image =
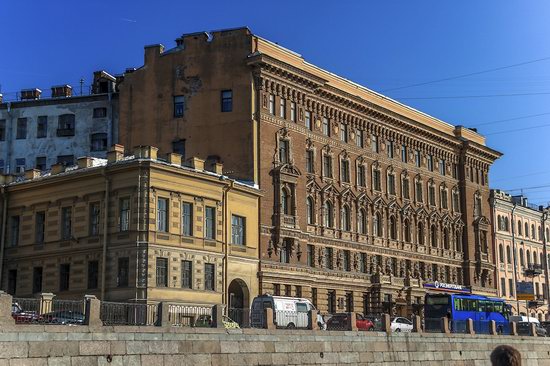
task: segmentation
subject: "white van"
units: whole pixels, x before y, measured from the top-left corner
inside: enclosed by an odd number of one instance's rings
[[[308,312],[311,310],[316,310],[312,303],[308,299],[278,296],[274,296],[266,294],[254,298],[251,308],[250,321],[251,327],[261,328],[264,324],[264,309],[270,308],[273,309],[274,323],[278,328],[308,328]],[[326,329],[326,324],[322,316],[318,313],[317,322],[321,329]]]
[[[520,322],[533,323],[540,324],[540,323],[538,319],[534,317],[524,316],[510,316],[509,319],[510,321],[515,322]]]

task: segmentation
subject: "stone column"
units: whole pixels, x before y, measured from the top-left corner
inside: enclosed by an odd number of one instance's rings
[[[446,317],[442,317],[441,320],[441,332],[448,335],[449,333],[450,335],[449,321],[450,320]]]
[[[101,302],[93,295],[85,295],[85,324],[92,327],[101,327],[103,324],[100,318]]]
[[[224,328],[223,319],[223,309],[222,305],[214,305],[212,309],[212,327],[217,328]]]
[[[346,329],[352,331],[356,331],[358,330],[356,321],[357,321],[355,312],[347,313],[349,321],[347,326],[348,328]]]
[[[41,293],[40,296],[40,314],[50,313],[52,310],[53,297],[57,296],[52,293]]]
[[[271,329],[276,329],[275,327],[273,315],[273,309],[269,308],[265,308],[267,309],[264,309],[264,318],[265,322],[264,325],[264,329],[268,329],[273,330]]]
[[[466,334],[474,335],[475,333],[473,320],[471,319],[467,319],[466,328]]]
[[[0,326],[4,326],[15,325],[15,321],[12,315],[12,304],[13,300],[12,296],[8,294],[3,291],[0,291]]]
[[[489,323],[489,331],[490,335],[498,335],[496,326],[496,322],[493,320],[492,319]]]
[[[167,327],[171,326],[171,324],[169,318],[169,304],[166,302],[161,302],[156,306],[158,306],[157,310],[158,312],[156,325],[158,326]]]
[[[510,329],[510,335],[515,336],[517,336],[518,335],[517,330],[517,323],[512,321],[509,323]]]
[[[392,332],[391,329],[391,322],[390,315],[388,314],[382,314],[382,320],[381,318],[382,326],[382,330],[389,334]]]
[[[529,323],[529,335],[532,336],[536,337],[538,336],[536,332],[536,327],[535,323]]]
[[[311,310],[309,311],[308,312],[308,329],[311,330],[318,330],[319,328],[317,321],[318,310]]]
[[[413,325],[413,332],[417,333],[421,333],[422,332],[421,323],[421,317],[416,315],[413,315],[412,319]]]

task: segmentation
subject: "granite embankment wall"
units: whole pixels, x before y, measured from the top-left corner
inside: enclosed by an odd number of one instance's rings
[[[139,365],[163,366],[188,365],[196,366],[231,365],[421,365],[488,365],[490,352],[499,344],[511,344],[522,352],[524,366],[535,366],[550,365],[550,338],[507,336],[498,336],[415,333],[387,334],[383,332],[268,330],[246,329],[240,330],[164,327],[105,327],[37,325],[7,326],[0,327],[0,366],[32,365],[37,366],[69,365],[73,366],[110,365],[124,366]]]

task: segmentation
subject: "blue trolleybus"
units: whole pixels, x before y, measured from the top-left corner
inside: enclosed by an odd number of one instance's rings
[[[426,294],[424,308],[424,326],[426,331],[440,331],[441,327],[441,318],[446,316],[449,320],[449,324],[451,332],[460,333],[466,332],[466,324],[468,319],[472,319],[474,324],[474,329],[477,334],[488,334],[490,330],[490,321],[495,320],[498,333],[507,334],[510,332],[509,320],[510,307],[501,299],[491,298],[484,296],[468,294],[458,294],[447,293],[443,294]]]

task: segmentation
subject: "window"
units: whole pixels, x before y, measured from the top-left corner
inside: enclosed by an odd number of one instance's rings
[[[332,157],[328,155],[324,155],[323,158],[323,174],[325,177],[332,178]]]
[[[281,139],[280,141],[279,139],[279,161],[284,164],[289,163],[289,142],[290,141]]]
[[[65,166],[70,166],[74,165],[74,156],[72,155],[61,155],[57,156],[57,162],[58,164],[62,164]]]
[[[444,209],[448,209],[448,197],[447,190],[445,189],[441,189],[440,198],[441,207]]]
[[[269,113],[273,115],[275,114],[275,96],[272,94],[270,94],[269,97]]]
[[[25,158],[16,158],[15,161],[16,168],[15,170],[16,174],[23,174],[26,168],[26,162]]]
[[[107,108],[103,107],[99,108],[94,108],[93,111],[93,118],[105,118],[107,115]]]
[[[332,228],[334,225],[334,213],[332,204],[329,200],[325,203],[324,210],[324,226],[328,228]]]
[[[423,202],[423,198],[422,183],[421,181],[416,181],[415,183],[415,187],[416,193],[415,191],[416,197],[416,201],[419,202]]]
[[[360,253],[359,266],[359,271],[360,273],[364,273],[368,272],[365,270],[367,269],[365,263],[366,265],[367,257],[366,253]]]
[[[331,247],[325,247],[325,257],[327,269],[333,269],[333,248]]]
[[[0,119],[0,141],[5,141],[6,135],[6,120],[4,119]]]
[[[312,150],[307,150],[306,153],[306,169],[307,173],[314,173],[314,151]]]
[[[343,266],[342,266],[344,271],[351,271],[351,266],[350,251],[348,250],[344,250],[343,255]]]
[[[434,162],[433,157],[432,155],[428,155],[427,158],[427,166],[429,171],[433,172],[434,168]]]
[[[280,98],[279,113],[279,117],[284,119],[285,117],[286,119],[286,100],[282,98]]]
[[[245,217],[234,215],[232,215],[232,244],[242,245],[246,245],[246,221]]]
[[[302,296],[302,286],[298,285],[296,287],[296,291],[295,295],[296,297],[301,298]],[[303,312],[307,312],[307,306],[308,305],[304,304],[297,303],[297,309],[299,305],[303,306],[303,310],[299,310],[297,311]]]
[[[361,187],[365,187],[366,185],[365,166],[361,164],[357,166],[357,185]]]
[[[291,109],[290,118],[292,122],[296,122],[296,104],[295,102],[291,102],[290,107],[291,105]]]
[[[391,216],[389,222],[389,231],[390,237],[392,240],[396,240],[397,238],[397,225],[396,220],[394,216]]]
[[[435,206],[436,205],[436,201],[435,188],[433,185],[429,185],[428,192],[429,190],[429,203],[431,206]]]
[[[510,246],[507,245],[506,248],[506,259],[508,264],[509,264],[513,263],[511,261],[511,253]]]
[[[387,155],[390,159],[394,158],[394,142],[390,140],[388,141],[387,142]]]
[[[205,290],[214,291],[215,291],[215,264],[207,263],[205,265]]]
[[[312,267],[314,267],[314,246],[308,244],[307,247],[307,266]]]
[[[159,287],[167,287],[168,285],[168,260],[167,258],[157,257],[156,260],[156,286]]]
[[[312,130],[313,128],[311,118],[311,113],[310,111],[306,111],[305,114],[305,125],[308,130]]]
[[[75,115],[73,114],[63,114],[58,117],[58,126],[57,135],[58,137],[69,136],[74,136],[75,132]]]
[[[390,174],[387,176],[388,182],[387,181],[388,187],[388,193],[391,195],[395,195],[396,191],[395,186],[395,175],[391,174]]]
[[[363,130],[356,130],[356,145],[361,148],[365,147],[364,146],[364,134]]]
[[[208,207],[207,205],[206,209],[205,222],[205,238],[213,240],[216,239],[215,228],[215,217],[216,211],[215,207]]]
[[[458,178],[458,168],[459,170],[458,164],[454,163],[452,165],[452,177],[456,179]]]
[[[26,139],[27,135],[27,118],[18,118],[17,122],[16,139]]]
[[[40,244],[44,243],[45,223],[45,213],[46,212],[42,211],[40,212],[36,212],[35,217],[35,240],[36,244]]]
[[[290,241],[286,240],[283,240],[282,246],[280,252],[280,263],[290,263],[291,248],[291,244]]]
[[[417,167],[421,167],[421,154],[419,150],[415,150],[414,154],[415,158],[415,166]]]
[[[513,280],[511,279],[508,280],[509,296],[513,297],[514,295],[514,291]]]
[[[37,138],[43,138],[47,137],[47,116],[38,116],[37,121]]]
[[[168,230],[168,207],[169,203],[168,199],[164,198],[158,198],[157,207],[157,231],[163,232],[167,232]]]
[[[458,212],[460,212],[460,205],[459,194],[457,190],[453,191],[453,211]]]
[[[424,245],[425,241],[424,240],[425,235],[424,232],[424,227],[422,223],[419,223],[418,226],[417,235],[418,233],[418,244],[423,245]]]
[[[183,260],[181,263],[181,276],[182,280],[181,287],[183,288],[192,289],[192,279],[193,275],[192,271],[193,265],[192,267],[192,262],[187,260]]]
[[[379,145],[378,136],[374,135],[371,135],[371,150],[376,153],[380,152],[379,151]]]
[[[32,292],[33,294],[40,293],[42,292],[43,272],[43,267],[34,267],[33,270],[32,288]]]
[[[10,241],[11,246],[17,246],[19,242],[19,236],[20,220],[20,216],[11,216],[10,219],[10,230],[11,234]]]
[[[92,261],[89,261],[88,264],[87,288],[90,289],[97,289],[98,287],[99,262],[96,260]]]
[[[107,149],[107,133],[95,133],[91,135],[91,151],[106,151]]]
[[[193,234],[193,222],[192,218],[193,206],[191,203],[185,202],[183,203],[182,204],[182,235],[187,236],[192,236]]]
[[[285,296],[286,296],[290,297],[291,295],[291,285],[285,285]],[[299,309],[298,304],[297,305],[297,309]]]
[[[307,197],[306,201],[307,215],[307,222],[309,225],[313,225],[315,220],[315,208],[314,203],[311,197]]]
[[[117,287],[127,287],[129,283],[129,258],[127,257],[120,257],[119,259],[118,257],[117,279]]]
[[[373,172],[373,189],[379,191],[381,191],[381,181],[380,172],[378,169],[374,169]]]
[[[439,171],[441,175],[445,176],[446,170],[446,164],[445,160],[441,159],[439,161]]]
[[[410,198],[409,185],[409,179],[405,177],[403,177],[402,180],[402,195],[404,199],[408,199]]]
[[[435,225],[432,225],[430,229],[430,235],[431,243],[432,247],[437,247],[438,243],[437,236],[437,230]]]
[[[232,110],[232,90],[225,90],[221,91],[221,112],[231,112]]]
[[[283,188],[281,191],[281,212],[286,215],[291,215],[291,204],[290,199],[291,201],[291,196],[287,189]]]
[[[402,145],[401,148],[401,159],[403,163],[407,163],[408,160],[407,155],[407,147],[404,145]]]
[[[347,160],[341,160],[341,167],[342,171],[341,172],[341,176],[342,182],[349,183],[350,183],[350,176],[349,161]]]
[[[328,293],[327,303],[328,309],[328,313],[332,314],[336,313],[336,292],[333,290],[329,290]]]
[[[317,308],[317,288],[312,288],[311,291],[311,301],[315,308]]]
[[[377,212],[374,216],[373,219],[373,235],[377,237],[382,237],[383,235],[382,221],[380,213]]]
[[[341,229],[345,231],[350,231],[351,229],[351,219],[349,207],[345,206],[342,208],[341,217]]]
[[[46,157],[42,156],[40,157],[36,157],[36,160],[35,167],[37,170],[44,171],[46,170],[46,161],[47,161]]]
[[[474,213],[476,217],[480,217],[482,213],[482,209],[481,204],[482,204],[481,197],[476,195],[474,201]],[[526,227],[526,237],[527,235],[527,225]]]
[[[280,296],[280,284],[275,284],[273,285],[274,289],[274,295],[276,296]]]
[[[60,265],[59,276],[59,290],[61,291],[65,291],[69,290],[70,278],[70,264],[65,263],[67,264],[62,264]]]
[[[341,123],[340,126],[340,135],[341,141],[346,142],[347,144],[348,140],[348,125],[346,124]]]
[[[99,234],[100,214],[100,204],[97,202],[90,204],[90,211],[89,232],[91,236],[97,235]]]
[[[130,217],[130,199],[128,198],[123,198],[119,200],[119,230],[122,231],[128,231],[129,229]]]
[[[0,159],[0,174],[4,174],[4,167],[5,169],[4,161],[3,159]]]
[[[172,142],[172,152],[181,155],[183,160],[185,160],[185,155],[186,151],[185,146],[185,140],[183,139],[178,139]]]
[[[8,286],[7,290],[8,294],[13,295],[17,294],[16,293],[17,287],[17,269],[10,269],[8,272]]]
[[[173,99],[173,103],[174,111],[173,109],[174,117],[175,118],[180,118],[184,116],[185,100],[184,96],[174,96]]]
[[[406,242],[410,242],[411,240],[411,233],[410,224],[408,220],[406,218],[404,221],[403,228],[404,234],[404,238]]]
[[[62,208],[61,217],[61,231],[62,235],[61,236],[62,240],[67,240],[71,239],[72,231],[72,208],[70,207],[64,207]]]
[[[327,117],[323,117],[323,134],[326,136],[330,136],[330,123]]]
[[[359,234],[366,235],[367,233],[367,219],[366,212],[362,209],[360,209],[358,213],[357,223],[358,227],[357,230]]]

